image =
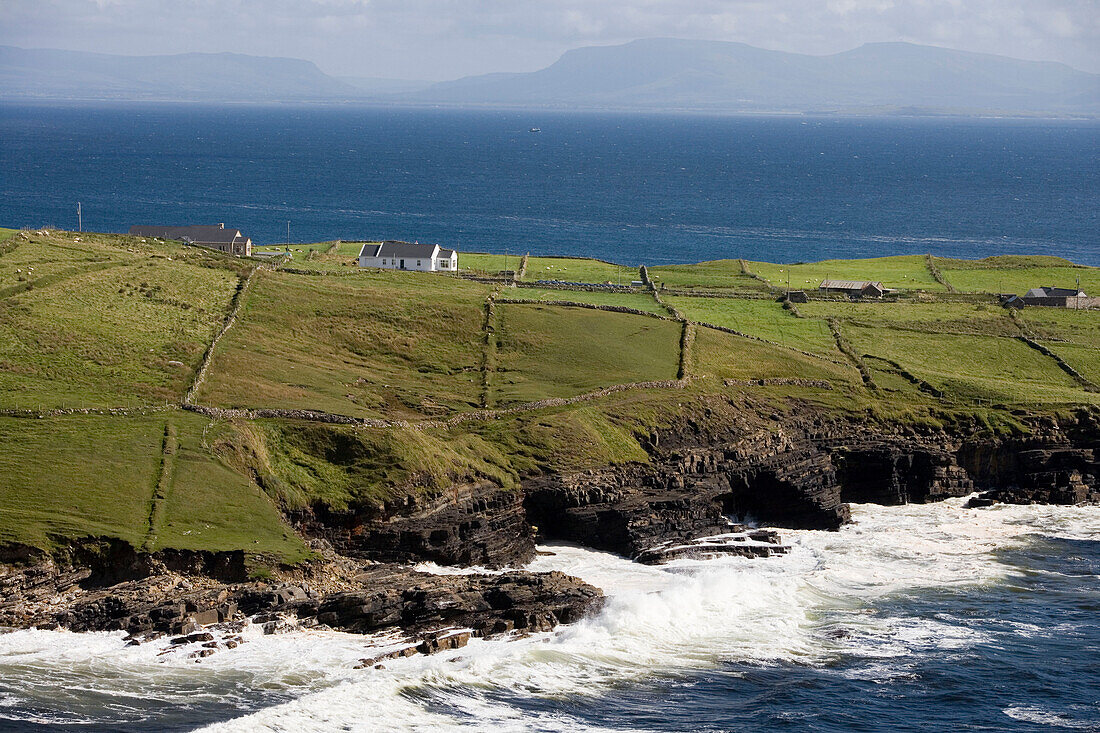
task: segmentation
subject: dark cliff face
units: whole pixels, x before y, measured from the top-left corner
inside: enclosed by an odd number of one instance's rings
[[[428,494],[410,494],[398,501],[356,507],[342,512],[335,512],[319,506],[308,512],[299,512],[292,515],[302,533],[326,539],[337,552],[348,557],[386,562],[415,562],[428,561],[446,565],[498,567],[525,564],[534,558],[534,537],[524,511],[521,492],[503,490],[493,485],[481,483],[465,485],[443,492]]]
[[[730,531],[730,519],[791,528],[833,530],[850,520],[848,502],[890,504],[936,501],[989,489],[991,499],[1010,502],[1076,503],[1099,500],[1097,452],[1100,447],[1100,426],[1094,413],[1085,412],[1059,423],[1043,418],[1029,435],[1014,438],[994,437],[968,426],[939,430],[868,424],[853,418],[830,418],[807,408],[761,418],[761,411],[729,411],[718,414],[706,408],[700,415],[642,438],[651,460],[582,471],[549,473],[527,477],[519,491],[505,491],[485,483],[428,496],[411,495],[402,501],[335,514],[319,509],[299,517],[302,532],[326,538],[344,555],[387,562],[431,561],[451,565],[518,566],[533,558],[535,538],[562,540],[634,557],[663,542],[689,540]]]

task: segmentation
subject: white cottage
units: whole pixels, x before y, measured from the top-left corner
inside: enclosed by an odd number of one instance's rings
[[[423,244],[398,241],[385,241],[381,243],[368,243],[363,246],[359,255],[359,267],[365,267],[402,270],[458,272],[458,256],[455,250],[442,248],[437,244]]]

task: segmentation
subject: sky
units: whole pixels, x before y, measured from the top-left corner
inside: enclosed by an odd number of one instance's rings
[[[496,71],[531,71],[550,65],[568,48],[622,43],[639,38],[660,37],[737,41],[769,49],[814,54],[838,53],[872,41],[904,41],[1039,60],[1057,61],[1100,74],[1100,0],[0,0],[0,44],[32,48],[53,48],[133,55],[224,51],[308,59],[333,75],[437,81]]]

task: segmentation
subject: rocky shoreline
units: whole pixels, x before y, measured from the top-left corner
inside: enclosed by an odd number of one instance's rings
[[[10,545],[0,551],[0,627],[68,628],[74,631],[122,630],[135,642],[173,634],[173,647],[192,649],[197,659],[241,641],[234,634],[250,622],[270,633],[293,628],[326,628],[363,634],[393,631],[404,640],[390,656],[458,648],[474,637],[546,631],[598,611],[604,601],[602,591],[570,575],[516,570],[534,558],[536,539],[566,541],[651,563],[682,557],[729,553],[762,558],[786,551],[777,532],[754,530],[730,520],[779,527],[832,530],[849,521],[848,502],[891,504],[934,501],[972,494],[971,507],[1001,502],[1067,504],[1100,503],[1100,417],[1085,409],[1066,419],[1036,418],[1019,437],[993,436],[979,426],[932,429],[901,426],[871,429],[852,418],[828,418],[807,409],[761,418],[762,411],[727,403],[647,436],[648,462],[528,476],[519,491],[507,491],[488,483],[469,484],[433,494],[411,493],[399,500],[355,507],[336,513],[319,506],[288,517],[313,546],[317,559],[266,581],[248,579],[243,553],[138,553],[124,543],[88,541],[57,557]],[[457,574],[431,574],[414,569],[421,562],[499,569]]]

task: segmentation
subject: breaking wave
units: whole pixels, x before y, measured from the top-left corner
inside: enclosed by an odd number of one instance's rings
[[[709,706],[721,695],[726,709],[742,709],[757,689],[777,690],[781,678],[835,687],[836,695],[818,695],[822,707],[860,705],[856,691],[891,689],[903,696],[911,685],[936,688],[935,665],[980,658],[1007,643],[1034,645],[1081,631],[1071,620],[1061,626],[1005,607],[1000,594],[1014,592],[1050,572],[1027,560],[1046,541],[1080,542],[1090,552],[1100,540],[1100,512],[1095,508],[1002,506],[972,511],[958,498],[938,504],[895,507],[853,506],[854,523],[837,532],[782,531],[793,550],[786,556],[758,559],[727,557],[645,566],[608,554],[566,545],[548,545],[530,569],[566,571],[605,589],[609,601],[599,615],[555,631],[507,641],[474,640],[458,651],[386,661],[383,669],[354,669],[357,660],[388,639],[313,630],[268,637],[251,628],[247,644],[198,661],[163,654],[167,645],[124,646],[121,635],[23,631],[0,635],[0,720],[64,727],[71,725],[137,730],[208,725],[210,731],[312,730],[667,730],[683,727],[689,704],[695,704],[701,729],[708,729]],[[1077,707],[1053,714],[1022,692],[997,708],[992,725],[1026,728],[1100,726],[1100,710]],[[760,706],[744,723],[744,729],[780,728],[830,730],[829,715],[793,698],[788,705]]]

